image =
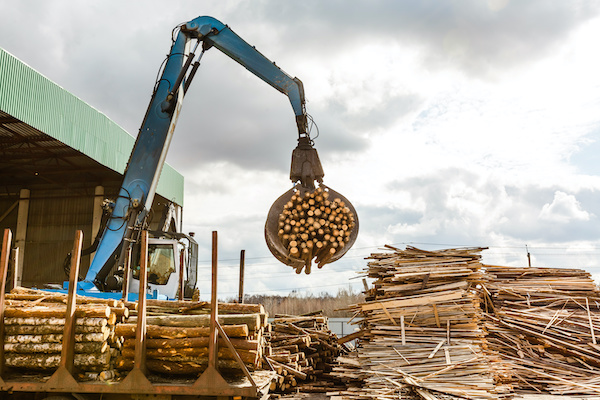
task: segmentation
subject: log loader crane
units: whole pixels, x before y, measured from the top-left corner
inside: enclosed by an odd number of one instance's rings
[[[269,249],[281,261],[296,268],[306,262],[290,256],[275,235],[278,230],[277,215],[294,191],[311,192],[315,191],[315,181],[322,184],[323,170],[309,134],[309,117],[306,112],[303,85],[299,79],[291,77],[236,34],[227,26],[212,17],[202,16],[177,27],[170,52],[167,57],[161,76],[156,82],[152,96],[128,163],[117,199],[110,204],[110,211],[96,248],[94,257],[84,279],[79,282],[78,290],[81,294],[108,293],[118,290],[119,279],[115,279],[121,272],[130,247],[138,243],[141,229],[147,229],[147,217],[153,201],[158,181],[181,109],[183,99],[200,64],[200,60],[205,51],[214,47],[221,51],[273,87],[288,97],[294,112],[298,135],[298,146],[293,153],[290,177],[296,186],[278,200],[274,205],[269,215],[265,232]],[[177,252],[169,251],[174,258],[173,278],[177,279],[180,260],[188,260],[189,265],[185,268],[187,289],[194,288],[196,281],[196,258],[192,252],[189,257],[177,257]],[[154,293],[160,292],[168,298],[174,298],[178,286],[150,279],[150,286]],[[170,242],[165,242],[164,234],[157,233],[156,246],[162,241],[173,245],[184,240],[197,248],[193,239],[180,233],[170,233]],[[357,223],[351,234],[351,243],[333,257],[331,262],[342,256],[355,240],[358,227]],[[331,189],[333,195],[341,198],[351,207],[349,201]],[[157,258],[168,253],[156,251]],[[128,281],[135,282],[135,275]]]

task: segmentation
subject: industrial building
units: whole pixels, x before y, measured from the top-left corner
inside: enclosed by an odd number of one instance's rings
[[[47,283],[60,283],[66,278],[63,268],[64,259],[72,249],[76,231],[83,230],[85,239],[84,247],[92,244],[100,225],[103,200],[116,198],[135,139],[106,116],[4,50],[0,48],[0,229],[12,229],[14,246],[19,249],[16,253],[17,281],[20,285],[42,287]],[[166,164],[162,172],[150,217],[150,229],[181,231],[181,220],[183,201],[183,176]],[[81,262],[81,274],[85,276],[91,256],[84,256]]]

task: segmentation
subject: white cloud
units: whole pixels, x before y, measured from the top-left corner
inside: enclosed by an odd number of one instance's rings
[[[539,217],[542,220],[560,223],[567,223],[574,220],[583,221],[588,221],[590,218],[590,214],[581,208],[581,204],[577,200],[575,196],[567,194],[561,191],[556,191],[552,203],[545,203],[540,212]]]
[[[578,162],[575,156],[600,140],[600,55],[596,46],[600,31],[597,6],[590,3],[503,0],[452,2],[355,1],[351,4],[310,0],[303,2],[259,2],[227,1],[202,6],[201,14],[214,15],[305,85],[307,108],[322,129],[316,142],[326,174],[325,182],[355,203],[362,230],[355,246],[343,259],[310,277],[297,276],[271,257],[262,238],[264,219],[271,203],[288,188],[287,170],[295,139],[293,114],[286,98],[213,48],[207,53],[188,94],[168,159],[186,178],[184,221],[187,230],[196,231],[207,255],[211,230],[219,231],[223,259],[223,291],[236,293],[236,258],[244,247],[257,274],[248,281],[247,291],[304,288],[335,291],[367,263],[362,258],[386,243],[457,244],[490,246],[491,261],[523,265],[526,242],[539,263],[600,268],[589,251],[576,246],[578,242],[599,249],[600,180],[589,163]],[[199,13],[186,2],[174,2],[166,11],[162,2],[152,1],[141,7],[109,0],[92,8],[53,1],[50,13],[45,1],[8,2],[0,32],[0,45],[135,133],[143,117],[158,67],[168,49],[172,27]],[[323,286],[323,278],[335,286]],[[541,248],[556,249],[542,254]]]

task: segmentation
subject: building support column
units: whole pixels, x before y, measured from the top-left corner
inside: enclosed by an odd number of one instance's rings
[[[20,287],[22,285],[23,265],[24,263],[25,247],[27,232],[28,217],[30,197],[30,189],[21,189],[17,217],[17,225],[15,237],[15,247],[19,248],[17,261],[18,263],[17,272],[18,270],[17,283]]]
[[[95,186],[95,192],[93,206],[91,237],[89,239],[90,245],[94,243],[95,238],[100,228],[101,220],[103,212],[102,206],[104,199],[104,186]],[[96,253],[90,254],[90,263]]]

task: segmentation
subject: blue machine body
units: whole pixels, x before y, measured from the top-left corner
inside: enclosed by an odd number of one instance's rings
[[[196,49],[200,43],[203,51],[215,47],[242,65],[254,74],[288,97],[296,117],[299,137],[307,135],[307,119],[302,82],[296,78],[292,78],[221,22],[211,17],[201,16],[179,27],[161,76],[157,82],[148,108],[139,132],[126,169],[118,197],[114,203],[112,213],[103,232],[92,262],[84,279],[78,283],[78,291],[83,294],[91,294],[104,291],[103,287],[105,278],[114,265],[121,265],[127,247],[136,240],[137,233],[143,228],[147,214],[151,208],[157,184],[168,150],[187,85],[193,76],[196,66],[190,68],[195,54],[190,49],[195,40]]]

